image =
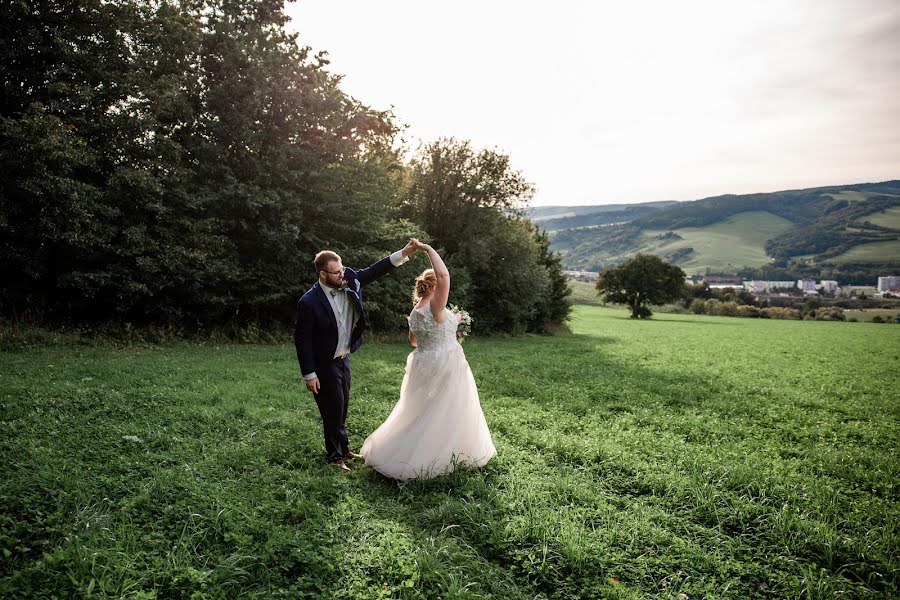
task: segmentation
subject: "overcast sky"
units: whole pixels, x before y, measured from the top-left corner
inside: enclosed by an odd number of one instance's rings
[[[694,199],[726,193],[747,193],[900,178],[900,0],[607,1],[405,0],[300,0],[286,7],[302,44],[330,53],[330,71],[344,76],[343,90],[378,110],[391,108],[408,127],[404,137],[411,146],[446,135],[469,140],[477,147],[494,147],[510,155],[513,165],[539,188],[533,205],[569,205]]]

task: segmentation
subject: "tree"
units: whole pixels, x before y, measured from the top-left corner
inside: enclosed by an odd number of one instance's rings
[[[544,332],[550,328],[559,326],[567,319],[571,308],[571,301],[569,297],[573,291],[563,270],[561,254],[550,251],[550,239],[548,233],[531,224],[532,231],[539,250],[539,260],[546,270],[549,277],[549,284],[536,306],[536,310],[529,325],[529,329],[533,331]]]
[[[666,263],[656,256],[645,254],[639,254],[619,266],[602,273],[596,285],[599,294],[608,302],[627,304],[631,310],[631,318],[649,318],[652,314],[647,305],[659,305],[680,299],[685,278],[685,272],[677,266]]]
[[[105,166],[118,155],[112,133],[113,106],[131,93],[130,52],[123,32],[135,24],[128,6],[88,0],[70,3],[3,3],[0,15],[4,43],[0,47],[0,79],[4,88],[0,105],[0,171],[4,173],[0,186],[0,240],[0,276],[5,282],[0,297],[5,309],[43,309],[45,303],[59,300],[61,289],[77,287],[79,282],[71,276],[77,261],[95,261],[99,249],[108,248],[112,232],[104,223],[119,209],[104,202]]]
[[[439,140],[422,148],[408,166],[401,206],[403,216],[421,225],[448,262],[453,278],[451,301],[465,306],[473,316],[475,331],[480,333],[501,332],[544,331],[563,321],[569,314],[568,290],[558,255],[550,252],[547,236],[537,232],[531,223],[521,217],[521,211],[531,199],[534,189],[521,173],[513,169],[508,156],[491,149],[474,151],[468,142],[450,138]]]
[[[473,150],[469,142],[448,138],[442,138],[422,148],[411,161],[408,167],[407,186],[402,201],[404,216],[422,225],[436,243],[453,255],[472,237],[463,233],[466,228],[478,222],[482,216],[491,213],[500,213],[508,216],[519,215],[534,195],[534,187],[520,172],[513,169],[508,156],[492,149]]]
[[[707,300],[713,297],[713,295],[707,283],[704,282],[699,284],[695,284],[685,283],[682,290],[682,303],[685,308],[689,308],[698,300]]]
[[[474,320],[473,328],[480,333],[502,332],[519,333],[528,330],[550,285],[549,273],[541,262],[540,249],[534,239],[529,221],[518,218],[509,218],[497,212],[488,212],[480,218],[479,226],[460,231],[460,236],[475,234],[453,258],[452,265],[462,266],[469,279],[467,302]]]
[[[8,43],[0,44],[0,172],[0,279],[0,311],[15,314],[34,310],[50,321],[86,322],[119,319],[135,322],[233,325],[251,321],[290,322],[297,295],[315,278],[310,257],[322,247],[338,250],[350,265],[377,258],[420,229],[399,219],[398,200],[403,166],[393,140],[398,130],[392,114],[366,108],[340,89],[340,77],[327,72],[327,58],[299,44],[297,35],[285,31],[284,0],[199,0],[168,2],[81,0],[77,2],[12,2],[0,7],[0,30]]]

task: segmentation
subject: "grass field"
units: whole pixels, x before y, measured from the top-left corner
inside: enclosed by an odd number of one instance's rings
[[[864,201],[870,198],[873,194],[866,192],[862,192],[850,190],[847,190],[836,193],[827,194],[837,200],[846,200],[849,202],[855,202]]]
[[[568,282],[572,292],[569,298],[573,305],[596,306],[610,307],[615,306],[601,301],[597,294],[595,283],[591,282],[569,279]],[[678,303],[676,303],[652,307],[653,312],[677,313],[688,312]],[[622,310],[626,310],[623,306]]]
[[[728,270],[738,266],[756,267],[765,265],[771,262],[764,249],[766,241],[792,226],[789,221],[766,211],[751,211],[737,214],[722,221],[702,228],[682,228],[674,231],[683,238],[655,251],[659,253],[668,253],[683,247],[692,247],[695,251],[677,264],[688,273],[702,273],[708,268],[714,270]],[[654,236],[663,232],[657,231],[647,231],[644,235]]]
[[[570,298],[573,304],[580,305],[591,305],[598,306],[602,304],[601,300],[598,296],[595,282],[582,281],[569,279],[569,286],[572,291]]]
[[[832,258],[826,259],[830,263],[838,264],[848,262],[854,263],[859,262],[877,262],[900,261],[900,240],[877,242],[862,244],[853,247],[841,254]]]
[[[871,322],[874,317],[878,316],[887,321],[892,322],[896,318],[900,318],[900,308],[896,309],[866,309],[862,310],[850,309],[845,309],[844,312],[846,319],[854,318],[861,322]]]
[[[2,475],[0,491],[0,597],[218,598],[222,597],[347,598],[722,598],[886,598],[900,595],[900,488],[898,484],[900,327],[859,323],[779,321],[661,314],[649,321],[629,321],[624,310],[576,306],[570,334],[467,341],[465,346],[499,453],[485,469],[400,486],[359,465],[346,475],[323,465],[318,413],[299,382],[292,346],[225,346],[173,345],[137,348],[60,344],[3,352],[0,367]],[[354,396],[348,421],[354,447],[387,416],[398,393],[407,347],[400,344],[367,344],[354,358]]]
[[[865,216],[860,220],[867,220],[877,225],[891,228],[900,229],[900,207],[892,207],[880,212]]]

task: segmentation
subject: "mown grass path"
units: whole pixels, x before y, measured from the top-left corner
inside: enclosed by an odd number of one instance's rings
[[[647,322],[630,321],[624,311],[581,306],[575,310],[571,335],[467,341],[465,347],[500,454],[484,469],[400,486],[359,465],[347,476],[323,465],[318,412],[299,381],[292,346],[172,346],[119,349],[109,346],[59,345],[0,353],[0,553],[0,596],[6,597],[567,598],[781,598],[892,597],[900,593],[898,452],[900,445],[900,328],[859,323],[773,321],[662,314]],[[388,414],[396,397],[408,348],[402,344],[368,344],[354,358],[354,393],[348,425],[354,447]]]

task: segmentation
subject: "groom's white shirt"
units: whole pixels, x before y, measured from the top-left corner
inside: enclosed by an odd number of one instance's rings
[[[334,359],[350,353],[351,334],[359,318],[356,305],[348,298],[345,289],[334,288],[319,281],[320,285],[323,290],[334,313],[338,328],[338,341],[335,352]],[[408,262],[409,258],[402,255],[402,251],[397,251],[390,255],[391,262],[396,267]],[[317,378],[316,371],[303,376],[306,381]]]
[[[334,313],[338,329],[338,343],[335,350],[334,359],[349,353],[350,349],[350,339],[353,328],[358,320],[359,316],[357,312],[355,303],[351,301],[344,289],[335,288],[320,283],[325,294]]]

